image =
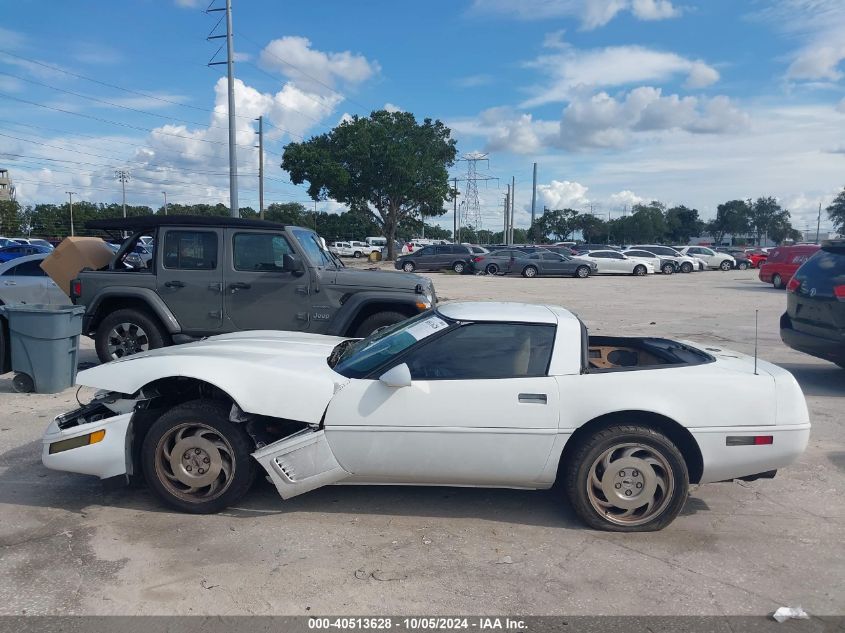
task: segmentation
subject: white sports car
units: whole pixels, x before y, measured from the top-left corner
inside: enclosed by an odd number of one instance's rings
[[[658,530],[671,523],[684,505],[690,484],[767,477],[797,459],[809,441],[810,421],[802,391],[791,374],[775,365],[730,351],[659,338],[591,336],[577,317],[561,307],[505,303],[449,303],[358,340],[292,332],[261,331],[236,333],[140,354],[79,373],[78,383],[104,389],[90,404],[54,419],[43,438],[43,463],[50,468],[107,477],[143,474],[152,490],[167,504],[191,513],[215,512],[238,501],[249,489],[260,465],[285,499],[333,483],[450,485],[544,489],[559,481],[575,512],[593,528],[620,531]]]

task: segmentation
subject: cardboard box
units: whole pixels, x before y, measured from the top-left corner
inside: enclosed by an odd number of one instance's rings
[[[65,294],[70,295],[70,283],[84,267],[97,270],[106,266],[110,263],[114,255],[113,251],[108,247],[102,239],[93,237],[66,237],[42,263],[41,267]]]

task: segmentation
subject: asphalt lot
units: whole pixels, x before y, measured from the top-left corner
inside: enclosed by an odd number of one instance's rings
[[[780,342],[777,325],[786,297],[758,281],[756,270],[669,276],[541,279],[433,275],[440,299],[508,300],[562,304],[577,312],[594,332],[686,338],[753,353],[754,311],[759,308],[759,356],[792,370],[806,393],[814,427],[808,449],[800,461],[770,481],[711,484],[694,490],[682,515],[666,531],[623,536],[591,531],[580,525],[559,493],[415,487],[330,487],[284,502],[262,481],[240,507],[215,516],[191,516],[163,510],[145,489],[116,488],[87,477],[45,470],[40,463],[40,437],[51,416],[75,406],[75,389],[56,395],[12,394],[10,374],[0,379],[0,614],[488,614],[721,615],[770,613],[780,606],[801,606],[812,615],[845,614],[845,442],[845,370],[790,350]],[[81,360],[96,362],[90,340]]]

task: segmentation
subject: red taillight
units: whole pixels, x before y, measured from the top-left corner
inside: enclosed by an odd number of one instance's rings
[[[70,295],[72,299],[81,297],[82,291],[82,285],[81,280],[76,279],[71,281],[70,290]]]
[[[845,301],[845,285],[838,285],[833,288],[834,295],[837,299],[841,301]]]
[[[483,258],[482,256],[477,256],[472,259],[472,260],[475,264],[476,263],[480,262]]]
[[[792,277],[785,288],[789,292],[796,292],[800,286],[800,282],[796,277]]]
[[[754,436],[754,445],[768,445],[773,444],[773,436]]]

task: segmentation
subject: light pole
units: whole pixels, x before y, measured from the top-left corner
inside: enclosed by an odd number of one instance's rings
[[[164,196],[164,215],[166,216],[168,213],[167,194],[166,191],[162,191],[162,192]]]
[[[72,207],[72,196],[77,192],[68,191],[66,192],[69,196],[69,201],[70,223],[70,232],[71,236],[74,236],[73,210]]]

